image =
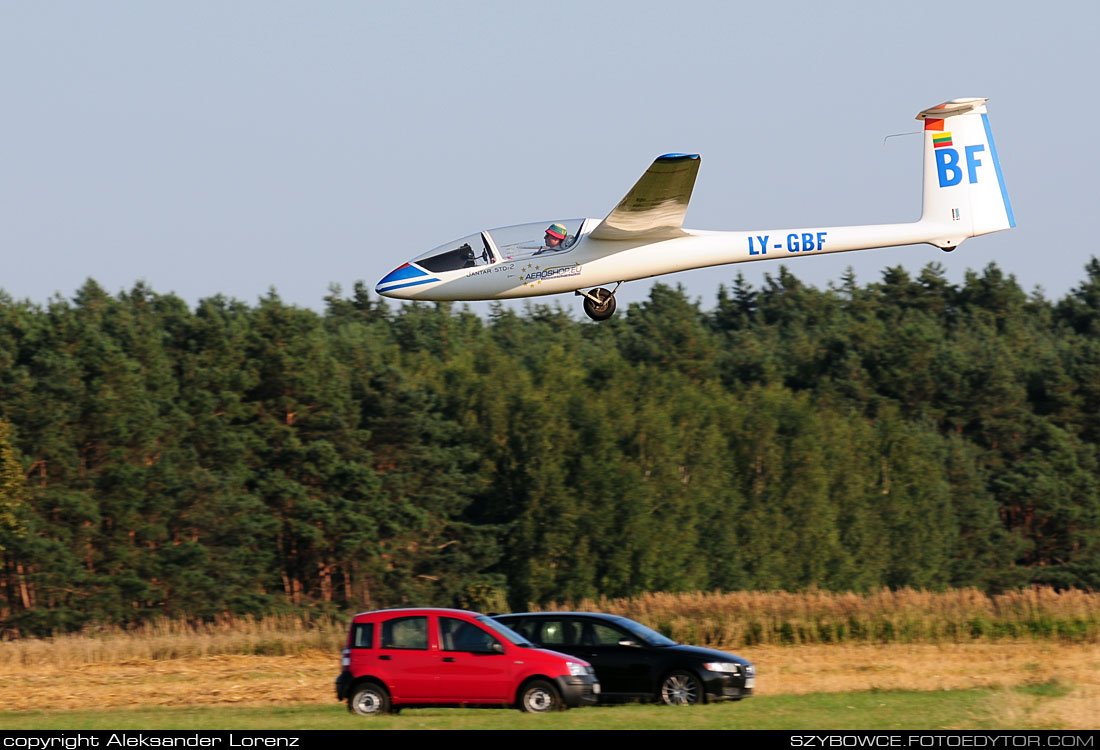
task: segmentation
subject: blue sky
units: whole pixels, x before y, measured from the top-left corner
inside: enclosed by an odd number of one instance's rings
[[[823,288],[852,265],[861,284],[878,280],[885,267],[941,262],[954,282],[994,261],[1027,288],[1058,298],[1082,280],[1084,264],[1100,251],[1096,238],[1097,102],[1094,91],[1100,60],[1093,37],[1100,22],[1100,5],[1092,2],[992,3],[775,2],[747,7],[717,2],[252,2],[99,2],[0,2],[0,287],[14,298],[45,302],[56,293],[68,298],[90,276],[114,294],[142,279],[160,293],[175,292],[190,303],[220,293],[252,303],[272,287],[288,302],[319,309],[330,284],[373,283],[403,261],[452,238],[500,225],[607,214],[656,155],[697,151],[703,161],[685,226],[703,229],[743,229],[910,221],[920,211],[920,139],[884,135],[918,132],[917,111],[955,97],[988,96],[990,117],[1018,228],[968,241],[950,256],[926,245],[797,259],[786,264],[796,276]],[[742,271],[756,286],[780,264],[768,261],[665,276],[712,308],[718,287]],[[624,284],[619,305],[646,298],[651,281]],[[573,296],[541,298],[583,317]]]

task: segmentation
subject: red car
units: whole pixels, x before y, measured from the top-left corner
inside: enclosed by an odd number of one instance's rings
[[[379,715],[414,706],[514,706],[527,712],[545,712],[596,703],[600,688],[592,667],[582,659],[533,646],[528,640],[492,618],[470,611],[447,609],[395,609],[360,613],[353,617],[336,687],[337,700],[347,700],[349,711],[363,715]]]

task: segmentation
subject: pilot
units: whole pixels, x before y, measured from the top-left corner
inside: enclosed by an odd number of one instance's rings
[[[534,253],[535,255],[562,250],[566,248],[567,231],[565,226],[559,223],[552,223],[546,230],[544,240],[544,246],[539,250]]]

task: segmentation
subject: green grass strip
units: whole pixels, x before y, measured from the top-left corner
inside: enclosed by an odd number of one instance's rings
[[[230,707],[68,711],[0,712],[0,730],[248,730],[379,729],[453,730],[530,729],[544,730],[695,729],[728,730],[745,729],[826,730],[1057,729],[1043,720],[1042,704],[1064,693],[1057,690],[1021,690],[1012,692],[1029,703],[1029,710],[1010,719],[999,715],[998,707],[1008,692],[987,690],[959,690],[934,692],[880,691],[789,696],[758,696],[739,702],[690,707],[667,707],[647,705],[592,707],[548,715],[525,715],[513,709],[489,710],[463,709],[409,709],[397,715],[370,719],[349,715],[341,703],[328,706],[304,705],[270,708]]]

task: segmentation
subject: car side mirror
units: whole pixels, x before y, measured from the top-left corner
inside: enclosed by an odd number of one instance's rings
[[[640,644],[636,641],[628,638],[624,638],[619,640],[617,645],[623,647],[639,647]]]
[[[469,653],[484,654],[504,654],[505,652],[504,646],[498,642],[493,642],[493,643],[470,650]]]

